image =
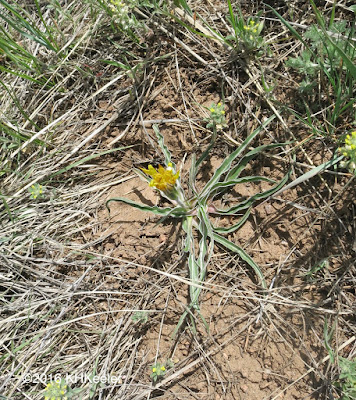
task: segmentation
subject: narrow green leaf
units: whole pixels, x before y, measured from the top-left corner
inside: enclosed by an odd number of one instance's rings
[[[183,9],[190,15],[192,15],[193,14],[187,2],[185,1],[187,0],[174,0],[174,2],[176,6],[179,6]]]
[[[256,182],[264,181],[267,182],[275,183],[275,181],[271,179],[265,177],[259,176],[247,176],[245,177],[239,178],[232,180],[221,182],[219,182],[213,186],[209,193],[209,198],[211,198],[222,192],[223,190],[235,185],[243,183]]]
[[[201,235],[201,239],[199,245],[199,255],[198,262],[200,270],[200,280],[204,282],[208,263],[213,255],[214,239],[214,235],[211,223],[206,212],[206,207],[200,205],[197,214],[199,221],[198,229]],[[210,249],[208,253],[208,239],[210,239]]]
[[[310,179],[316,175],[324,171],[328,168],[336,164],[343,159],[343,156],[338,156],[340,157],[335,157],[327,162],[324,163],[316,167],[304,174],[287,185],[275,193],[273,194],[276,196],[289,189],[297,185]]]
[[[233,10],[232,5],[230,0],[227,0],[228,4],[229,12],[230,16],[231,24],[235,33],[235,41],[238,37],[238,33],[239,34],[237,25],[236,24],[236,19]]]
[[[243,225],[247,220],[250,214],[251,208],[249,208],[245,213],[241,219],[240,218],[239,222],[229,227],[223,228],[218,227],[214,227],[214,231],[221,234],[226,234],[235,232],[237,230],[243,226]]]
[[[17,12],[17,10],[4,0],[0,0],[0,4],[1,4],[15,17],[11,19],[7,16],[0,12],[0,17],[2,18],[11,26],[17,31],[24,36],[32,40],[33,40],[51,50],[56,51],[56,50],[50,42],[40,30],[33,26],[23,17]],[[30,32],[30,34],[23,30],[24,29]]]
[[[252,205],[255,201],[260,200],[266,198],[270,196],[282,188],[285,184],[289,178],[290,172],[290,170],[277,185],[266,191],[258,193],[257,194],[252,196],[236,205],[228,209],[218,209],[217,212],[218,214],[227,215],[235,215],[235,214],[252,206]]]
[[[189,187],[195,194],[196,192],[196,188],[195,183],[197,172],[196,161],[196,157],[195,153],[192,154],[191,165],[189,171]]]
[[[325,346],[329,354],[330,360],[333,365],[335,360],[334,352],[331,346],[330,345],[330,341],[332,338],[334,332],[335,326],[335,324],[332,328],[330,332],[328,332],[328,323],[326,318],[325,317],[324,324],[324,331],[323,329],[324,336],[324,340]]]
[[[238,164],[231,169],[228,173],[225,179],[225,181],[236,179],[251,160],[255,157],[260,153],[267,150],[278,147],[284,146],[289,144],[292,142],[287,142],[289,143],[283,143],[271,144],[259,146],[245,154],[238,163]]]
[[[312,0],[310,0],[311,5],[315,14],[317,21],[320,27],[324,30],[325,30],[325,23],[324,19],[322,15],[316,6],[315,2]]]
[[[356,80],[356,67],[354,63],[348,56],[341,47],[333,41],[325,31],[324,30],[325,36],[326,38],[329,42],[335,49],[338,52],[342,59],[345,65],[347,66],[348,70],[351,74],[352,75],[354,80]]]
[[[176,168],[176,167],[174,163],[172,162],[171,158],[171,154],[168,148],[165,144],[164,142],[164,138],[160,132],[157,124],[155,124],[152,126],[158,140],[158,142],[163,152],[165,158],[165,162],[167,166],[171,162],[174,168],[175,170]]]
[[[166,216],[170,215],[174,209],[169,207],[163,208],[156,206],[148,206],[141,203],[138,203],[131,200],[124,198],[119,197],[110,199],[106,202],[106,206],[110,213],[109,203],[113,201],[121,202],[124,203],[141,210],[142,211],[146,211],[151,212],[157,215]]]
[[[264,289],[267,289],[267,287],[264,276],[259,267],[247,253],[241,248],[232,242],[225,238],[217,234],[214,234],[215,241],[220,244],[222,245],[229,250],[237,253],[247,264],[251,266],[260,280],[261,284]]]
[[[7,212],[9,217],[12,222],[14,222],[14,218],[13,217],[9,206],[5,198],[5,196],[3,196],[0,192],[0,197],[2,201],[6,211]]]
[[[274,8],[267,4],[265,5],[272,10],[272,11],[281,21],[290,31],[293,35],[297,38],[309,49],[309,47],[307,43],[299,33],[295,30],[293,26],[278,13]]]
[[[274,115],[269,118],[259,127],[247,137],[243,143],[233,152],[226,158],[220,166],[215,172],[213,176],[204,188],[199,197],[205,201],[209,198],[209,195],[212,188],[221,178],[223,174],[227,172],[231,166],[232,162],[243,152],[254,138],[276,117]]]

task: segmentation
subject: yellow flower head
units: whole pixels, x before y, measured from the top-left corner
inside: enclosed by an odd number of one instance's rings
[[[153,178],[148,186],[155,187],[162,191],[170,191],[174,186],[179,176],[179,170],[175,175],[172,167],[172,163],[169,163],[166,169],[160,165],[157,170],[151,165],[148,166],[148,169],[141,168],[142,171]]]
[[[165,371],[167,369],[163,366],[162,365],[160,369],[162,370],[160,371]]]
[[[158,370],[154,367],[152,369],[153,374],[154,373]]]

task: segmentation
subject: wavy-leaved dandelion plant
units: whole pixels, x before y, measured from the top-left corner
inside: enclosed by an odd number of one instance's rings
[[[216,137],[216,122],[222,122],[221,117],[222,106],[218,105],[220,114],[216,115],[216,107],[210,109],[213,126],[212,142],[197,160],[193,154],[189,177],[189,196],[187,196],[181,185],[179,171],[171,159],[171,155],[156,124],[153,128],[165,158],[165,166],[160,166],[156,169],[150,165],[145,169],[135,171],[171,203],[170,207],[149,206],[121,197],[109,199],[106,203],[107,208],[111,201],[117,201],[127,204],[143,211],[149,211],[162,217],[178,218],[182,220],[182,226],[185,233],[184,250],[187,254],[190,278],[189,297],[189,303],[182,315],[175,330],[175,334],[188,315],[191,319],[193,330],[195,331],[194,311],[199,315],[207,329],[209,329],[200,311],[199,298],[206,275],[209,262],[213,254],[215,243],[237,253],[255,272],[263,289],[267,287],[261,270],[249,255],[239,246],[223,236],[239,229],[246,221],[254,202],[268,197],[280,189],[288,179],[289,173],[279,182],[260,176],[240,176],[250,161],[263,151],[283,145],[279,143],[259,146],[243,154],[255,137],[271,122],[274,117],[269,118],[265,123],[249,135],[241,145],[225,158],[201,191],[197,191],[195,182],[198,169],[208,156]],[[228,208],[219,209],[213,204],[214,198],[239,184],[253,183],[263,181],[272,183],[272,187],[243,200]],[[209,214],[220,215],[240,216],[239,221],[233,226],[226,228],[216,226],[209,218]],[[219,121],[214,120],[219,116]],[[198,231],[198,236],[194,233]]]

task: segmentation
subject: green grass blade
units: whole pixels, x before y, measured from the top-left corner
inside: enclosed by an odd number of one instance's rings
[[[187,4],[186,0],[174,0],[174,4],[179,7],[180,7],[186,11],[189,15],[193,15],[192,11],[188,4]]]
[[[325,30],[325,23],[324,19],[322,15],[316,6],[316,5],[313,0],[310,0],[311,5],[315,14],[317,21],[320,27],[324,30]]]
[[[5,209],[11,221],[14,222],[14,218],[13,217],[9,206],[6,200],[4,195],[1,194],[1,191],[0,193],[0,197],[3,203]]]
[[[57,48],[53,47],[53,43],[56,43],[56,41],[52,34],[51,35],[51,31],[48,26],[45,20],[41,11],[40,5],[38,0],[34,0],[37,10],[37,14],[40,18],[46,30],[46,32],[49,38],[50,38],[50,42],[46,37],[46,42],[53,48],[51,49],[57,52],[59,50],[57,46]]]
[[[200,198],[207,200],[209,196],[211,190],[214,185],[221,179],[222,175],[228,171],[231,166],[232,162],[243,152],[254,138],[276,117],[274,115],[269,118],[259,127],[247,137],[243,143],[233,152],[227,157],[216,171],[201,193]]]
[[[293,35],[297,38],[310,50],[309,46],[307,43],[299,33],[295,30],[293,26],[278,13],[274,8],[267,4],[265,5],[272,10],[272,11],[280,20],[290,31]]]
[[[232,5],[230,0],[227,0],[229,11],[229,13],[231,22],[235,35],[236,40],[238,37],[238,27],[237,27],[235,15],[233,10]]]
[[[14,69],[9,69],[4,67],[0,65],[0,71],[3,72],[19,77],[27,80],[42,86],[43,83],[40,81],[24,73],[17,71]],[[28,66],[27,66],[29,70],[32,69]],[[22,65],[24,66],[23,63]]]
[[[4,0],[0,0],[0,5],[1,5],[10,12],[13,17],[14,18],[10,18],[1,13],[0,12],[0,17],[4,19],[7,23],[23,36],[35,41],[40,44],[51,50],[56,51],[56,50],[51,43],[41,31],[37,28],[33,26],[23,17],[21,15],[17,10]],[[27,29],[26,30],[31,33],[28,33],[23,29]]]
[[[39,129],[37,125],[31,120],[29,116],[25,111],[21,104],[21,103],[14,92],[8,88],[6,84],[0,79],[0,84],[7,92],[12,99],[14,103],[22,115],[35,129]]]
[[[268,289],[267,288],[266,282],[264,276],[259,267],[247,253],[241,248],[232,242],[225,238],[215,233],[214,236],[215,241],[229,250],[234,252],[238,254],[249,266],[251,266],[260,280],[261,284],[264,289]]]
[[[356,68],[355,64],[348,56],[341,47],[332,40],[326,32],[324,32],[325,36],[328,41],[335,49],[339,54],[343,61],[344,65],[346,65],[348,70],[351,74],[354,80],[356,80]]]

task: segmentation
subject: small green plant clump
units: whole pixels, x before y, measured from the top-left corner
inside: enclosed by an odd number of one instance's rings
[[[44,392],[44,400],[69,400],[73,398],[81,392],[81,389],[71,389],[66,383],[64,379],[60,379],[62,380],[56,380],[58,381],[48,383]]]
[[[232,6],[229,1],[229,14],[228,18],[229,22],[232,26],[235,35],[228,35],[225,40],[229,42],[231,41],[235,42],[235,45],[238,45],[240,49],[249,52],[254,51],[257,56],[259,56],[263,54],[262,48],[266,47],[266,42],[262,34],[261,34],[264,27],[264,22],[260,18],[260,13],[256,16],[251,16],[246,19],[244,18],[240,9],[238,9],[238,16],[234,12]]]
[[[340,388],[342,392],[341,400],[356,400],[356,360],[350,360],[339,356],[339,365],[340,369],[339,380],[336,385],[336,386]]]
[[[317,25],[313,25],[306,31],[304,36],[305,40],[309,40],[310,44],[301,54],[299,57],[291,57],[287,60],[286,65],[299,71],[304,74],[304,79],[300,84],[300,91],[308,93],[317,85],[315,77],[320,71],[324,71],[327,77],[331,78],[330,73],[336,70],[339,70],[339,66],[343,66],[342,56],[338,50],[339,47],[344,50],[346,55],[353,57],[351,52],[355,52],[349,45],[348,38],[351,34],[351,29],[346,27],[346,21],[340,21],[332,24],[329,28],[327,33],[320,29]],[[326,36],[331,34],[332,40],[328,41]]]
[[[35,185],[31,185],[31,186],[28,190],[30,194],[30,198],[36,200],[37,198],[41,198],[43,195],[43,189],[42,185],[38,184],[33,184]]]
[[[264,44],[264,40],[261,34],[264,25],[262,21],[258,22],[259,21],[254,19],[250,18],[247,21],[246,25],[243,26],[243,30],[241,32],[241,37],[248,49],[256,49],[260,48]]]
[[[356,131],[351,132],[353,133],[347,135],[345,139],[345,145],[339,148],[338,150],[345,158],[345,160],[340,161],[340,167],[347,169],[348,169],[351,173],[356,174]]]
[[[137,0],[110,0],[109,7],[112,13],[114,22],[124,31],[138,27],[139,24],[133,13],[133,9],[137,6]]]
[[[355,24],[351,22],[342,20],[335,20],[335,2],[331,14],[328,18],[319,11],[314,1],[310,0],[317,21],[301,34],[275,10],[271,8],[274,13],[290,31],[303,45],[301,54],[296,57],[290,57],[285,64],[300,73],[302,77],[298,90],[303,96],[303,100],[307,115],[307,125],[313,129],[318,126],[317,132],[323,135],[333,134],[338,128],[341,117],[345,118],[353,110],[355,102],[354,89],[354,84],[356,76],[355,58],[356,54],[353,39],[355,32]],[[321,107],[326,110],[323,122],[317,116]]]
[[[204,120],[208,122],[207,127],[209,129],[214,127],[214,126],[219,130],[227,126],[225,118],[225,115],[224,104],[220,102],[216,104],[214,103],[213,102],[208,110],[210,113],[209,117]]]
[[[148,313],[145,311],[136,311],[131,318],[134,322],[138,322],[143,324],[147,322],[148,320]]]
[[[158,380],[165,376],[166,372],[174,366],[174,363],[169,359],[163,364],[158,362],[151,367],[151,374],[150,376],[152,380],[154,383]]]

